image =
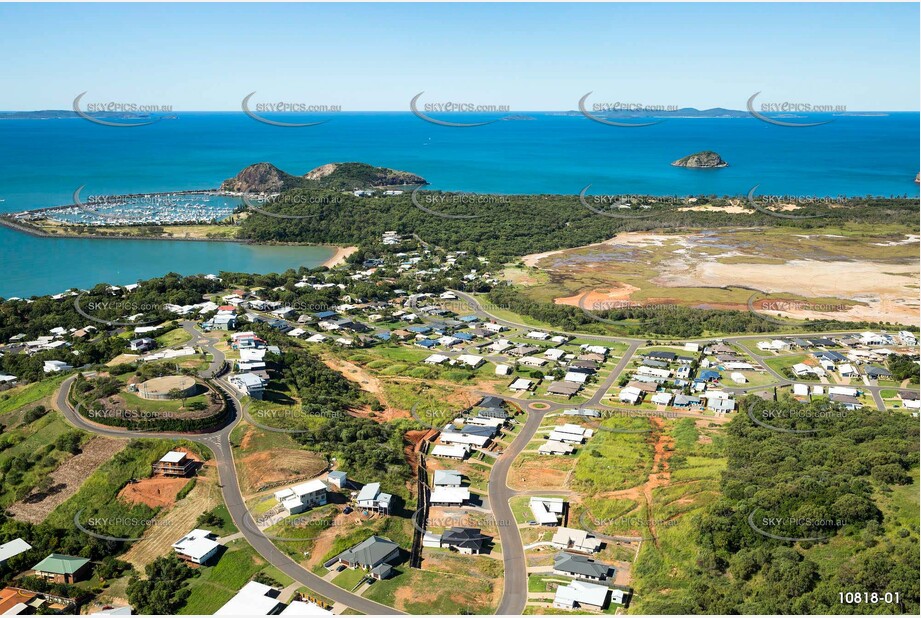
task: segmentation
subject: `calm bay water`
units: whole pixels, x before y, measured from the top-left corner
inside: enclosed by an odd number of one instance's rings
[[[670,119],[656,126],[628,129],[604,126],[581,117],[532,114],[533,120],[507,121],[474,128],[449,128],[429,124],[407,113],[360,113],[331,115],[327,124],[304,128],[281,128],[258,123],[241,113],[180,113],[176,118],[137,128],[106,128],[81,119],[0,121],[0,212],[70,203],[74,190],[84,184],[89,195],[211,188],[253,162],[268,161],[295,175],[329,162],[358,161],[414,172],[426,178],[437,189],[499,193],[577,193],[590,182],[594,193],[699,194],[742,195],[758,184],[758,193],[811,196],[858,195],[918,195],[918,113],[895,113],[882,116],[839,116],[825,126],[794,129],[771,125],[754,119]],[[188,274],[226,270],[271,272],[301,265],[316,266],[329,257],[330,249],[315,247],[258,247],[220,243],[50,239],[34,238],[0,227],[0,296],[56,293],[72,286],[88,286],[100,281],[122,284],[172,271]],[[720,170],[689,170],[670,167],[669,162],[702,149],[717,150],[731,166]]]

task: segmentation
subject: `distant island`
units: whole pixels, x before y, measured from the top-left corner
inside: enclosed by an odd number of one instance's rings
[[[708,150],[703,151],[688,155],[671,163],[671,165],[676,167],[708,169],[729,167],[729,165],[718,153]]]
[[[82,117],[72,110],[39,110],[37,111],[0,111],[0,120],[12,120],[29,119],[33,120],[70,119],[76,119]],[[151,118],[151,115],[145,113],[123,112],[94,112],[84,114],[93,118],[108,119],[144,119]]]
[[[672,110],[604,110],[591,112],[595,116],[605,118],[751,118],[751,114],[747,111],[722,108],[712,108],[701,110],[691,107]],[[559,112],[550,112],[546,115],[559,116],[584,116],[579,109]]]

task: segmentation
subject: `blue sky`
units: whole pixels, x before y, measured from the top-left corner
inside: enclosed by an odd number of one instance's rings
[[[848,110],[917,110],[919,106],[919,7],[917,3],[869,4],[716,4],[190,4],[0,5],[0,52],[5,61],[0,77],[0,110],[68,109],[77,94],[88,90],[87,100],[172,105],[176,111],[239,110],[242,96],[257,90],[256,100],[342,105],[344,111],[375,110],[407,111],[410,97],[425,90],[424,100],[509,105],[512,110],[574,110],[581,95],[594,90],[591,101],[743,109],[750,94],[762,90],[759,102],[787,101],[848,106]]]

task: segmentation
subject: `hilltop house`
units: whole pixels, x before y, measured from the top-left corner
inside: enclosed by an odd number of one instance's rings
[[[165,476],[176,476],[181,477],[188,476],[194,471],[196,463],[193,459],[189,458],[187,453],[180,451],[170,451],[163,456],[160,460],[151,465],[153,474],[161,474]]]
[[[574,581],[569,584],[557,588],[553,603],[554,607],[565,609],[585,608],[599,611],[604,609],[608,604],[610,589],[605,586],[578,581]]]

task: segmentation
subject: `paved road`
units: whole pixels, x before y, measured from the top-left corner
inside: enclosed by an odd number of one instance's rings
[[[509,504],[509,500],[515,493],[507,484],[509,470],[514,460],[536,433],[547,410],[539,411],[529,410],[527,420],[510,446],[492,467],[489,478],[489,501],[498,525],[505,575],[505,581],[502,599],[496,613],[502,615],[519,615],[523,613],[528,596],[527,581],[528,577],[525,553],[516,520]]]
[[[231,433],[242,416],[242,405],[232,388],[222,379],[214,379],[210,382],[226,393],[231,402],[232,417],[225,426],[214,432],[206,434],[186,434],[171,432],[148,432],[120,430],[89,423],[70,406],[66,396],[77,375],[67,378],[62,384],[56,400],[57,407],[71,424],[80,429],[97,434],[123,439],[144,438],[181,439],[193,441],[208,447],[214,455],[223,498],[234,523],[252,547],[268,562],[301,584],[332,601],[344,604],[365,614],[392,615],[404,613],[348,592],[308,571],[280,550],[255,527],[245,505],[236,472],[230,440]],[[209,378],[216,367],[223,365],[224,355],[209,342],[201,345],[216,358],[208,369],[201,373]],[[204,337],[187,322],[182,326],[193,335],[193,342]]]

